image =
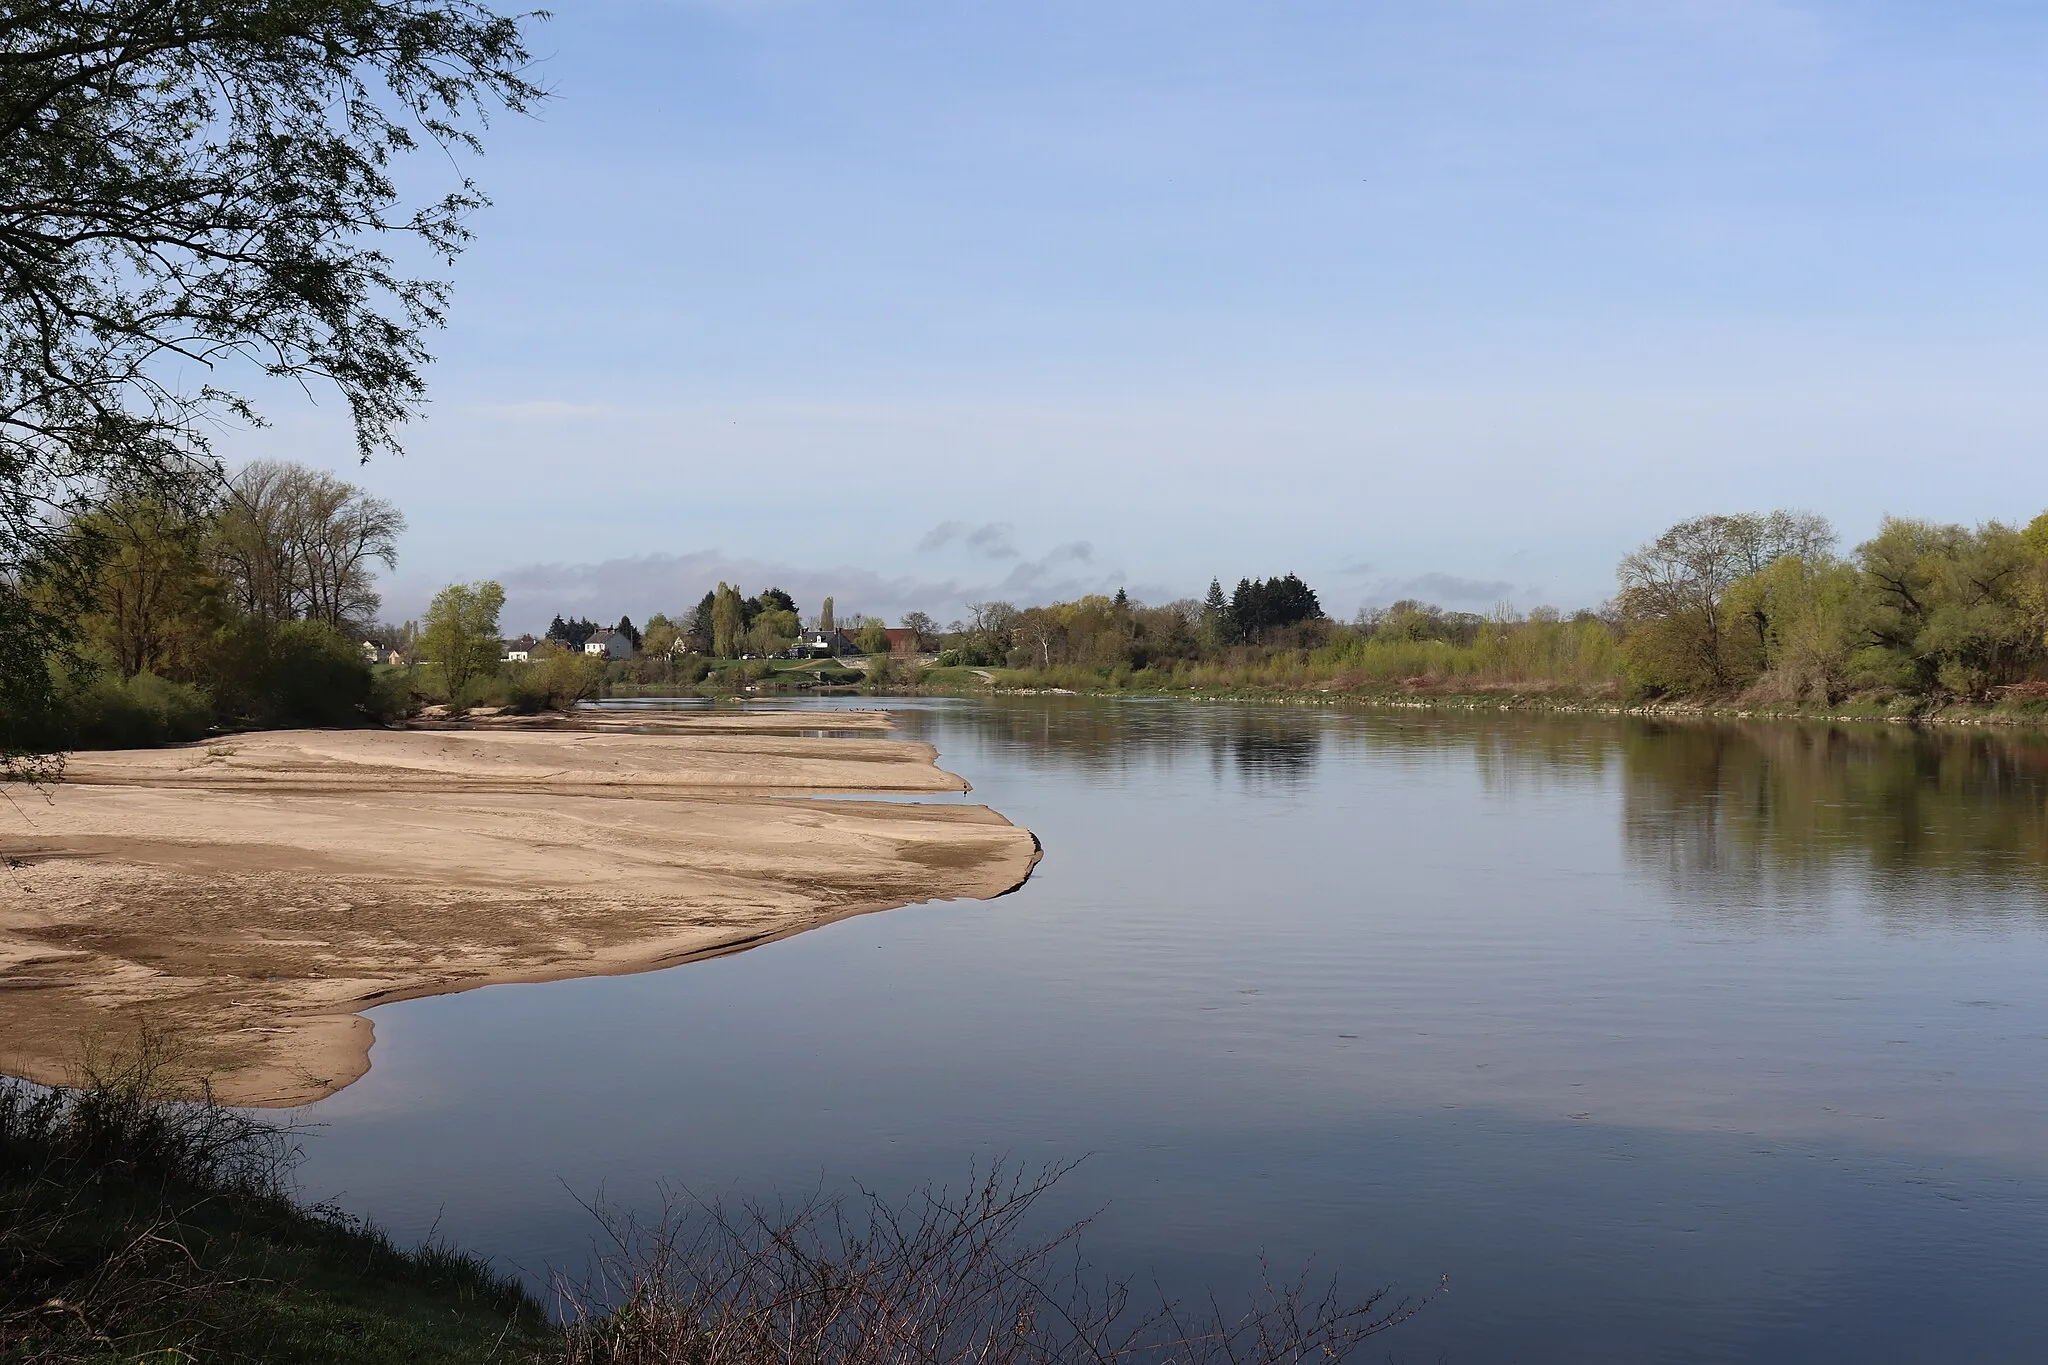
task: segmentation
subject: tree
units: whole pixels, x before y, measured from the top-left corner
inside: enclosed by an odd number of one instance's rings
[[[203,555],[208,518],[171,505],[158,496],[137,495],[120,498],[75,520],[73,534],[96,539],[98,548],[80,559],[91,566],[78,623],[86,636],[103,645],[123,678],[146,672],[189,680],[198,668],[209,637],[220,623]]]
[[[421,646],[427,657],[441,665],[451,706],[460,706],[465,688],[475,678],[494,671],[499,660],[500,642],[499,618],[504,602],[504,590],[494,581],[471,584],[453,584],[438,593],[427,610]]]
[[[885,625],[880,618],[866,616],[861,619],[859,628],[854,637],[856,645],[863,654],[869,655],[886,654],[890,652],[890,644]]]
[[[1206,642],[1213,647],[1226,643],[1231,635],[1228,603],[1218,578],[1213,578],[1201,607],[1201,627]]]
[[[928,643],[940,633],[937,622],[927,614],[920,611],[913,611],[904,615],[902,619],[902,628],[912,631],[916,649],[922,650],[928,647]]]
[[[1823,517],[1780,510],[1766,515],[1752,513],[1707,516],[1680,522],[1624,559],[1617,570],[1621,590],[1617,603],[1626,627],[1625,652],[1637,680],[1662,689],[1724,688],[1749,682],[1768,666],[1773,646],[1772,603],[1794,601],[1794,595],[1769,592],[1766,580],[1774,564],[1791,557],[1820,571],[1830,562],[1835,533]]]
[[[716,591],[707,591],[694,610],[691,620],[690,634],[694,648],[701,653],[715,653],[715,612],[717,596]]]
[[[614,630],[626,637],[636,651],[642,647],[642,634],[634,625],[629,616],[623,614]]]
[[[380,600],[373,587],[372,563],[396,567],[396,539],[405,530],[405,518],[395,506],[325,472],[283,462],[259,461],[243,468],[232,481],[214,546],[222,577],[232,585],[238,609],[267,621],[320,620],[337,629],[362,627],[373,620]]]
[[[716,591],[713,610],[713,653],[719,657],[734,658],[739,651],[740,638],[745,624],[742,600],[736,589],[721,581]]]
[[[760,594],[759,600],[762,610],[770,610],[795,614],[797,610],[796,604],[791,595],[779,588],[771,587]]]
[[[479,149],[478,133],[493,106],[524,110],[544,95],[528,78],[520,25],[473,0],[23,0],[0,11],[0,300],[0,721],[54,704],[44,654],[63,645],[61,615],[33,601],[35,586],[70,581],[49,562],[79,552],[52,511],[82,513],[121,493],[175,495],[220,476],[208,438],[221,421],[260,421],[251,396],[230,386],[238,372],[331,387],[349,407],[362,456],[397,449],[396,431],[424,399],[422,333],[444,321],[446,284],[406,273],[383,243],[404,238],[410,255],[450,263],[469,238],[465,218],[485,201],[469,180],[431,202],[406,205],[398,166],[423,145],[439,155]]]
[[[1266,580],[1241,579],[1230,601],[1229,614],[1232,634],[1240,641],[1255,641],[1273,632],[1308,621],[1322,619],[1323,613],[1316,595],[1298,576],[1291,574]]]
[[[768,609],[759,613],[743,632],[747,652],[764,657],[771,657],[785,651],[801,629],[799,619],[795,611]]]
[[[559,642],[572,651],[580,652],[584,644],[597,630],[596,623],[581,617],[566,621],[558,614],[549,627],[545,637]]]
[[[1752,570],[1748,519],[1717,515],[1683,521],[1666,530],[1657,539],[1625,557],[1617,570],[1621,590],[1617,602],[1629,627],[1630,660],[1639,678],[1655,687],[1725,687],[1730,680],[1722,600],[1732,584]]]
[[[834,617],[834,598],[827,595],[823,600],[819,617],[818,630],[823,633],[830,633],[836,629]]]
[[[556,641],[548,641],[534,652],[530,665],[515,679],[511,689],[513,703],[521,710],[570,710],[577,702],[599,696],[606,670],[604,660],[565,647]]]
[[[2042,650],[2028,607],[2028,588],[2036,564],[2024,533],[1995,521],[1976,528],[1888,517],[1876,537],[1857,548],[1857,557],[1870,591],[1869,630],[1877,648],[1892,659],[1892,679],[1920,692],[1943,691],[1965,699],[1979,694],[1989,685],[2018,678]]]

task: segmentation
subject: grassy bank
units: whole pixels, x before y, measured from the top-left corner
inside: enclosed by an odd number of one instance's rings
[[[438,1247],[403,1250],[373,1227],[328,1210],[302,1208],[289,1197],[286,1180],[294,1154],[288,1132],[205,1101],[174,1098],[182,1089],[162,1048],[153,1044],[112,1065],[88,1066],[80,1089],[51,1091],[0,1081],[0,1359],[11,1362],[264,1361],[380,1363],[535,1359],[549,1351],[556,1335],[526,1291],[476,1258]]]

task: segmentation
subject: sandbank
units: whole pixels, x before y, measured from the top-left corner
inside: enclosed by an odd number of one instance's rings
[[[749,712],[654,718],[612,716],[436,729],[264,732],[174,748],[73,754],[64,783],[39,791],[15,786],[0,823],[0,1071],[61,1083],[88,1032],[123,1033],[146,1019],[176,1038],[226,1101],[261,1106],[297,1105],[334,1092],[367,1072],[373,1028],[360,1011],[376,1004],[503,983],[641,971],[742,949],[856,914],[932,899],[993,897],[1022,883],[1037,856],[1034,838],[984,806],[805,798],[800,794],[964,792],[968,784],[938,767],[932,746],[888,739],[882,712]]]

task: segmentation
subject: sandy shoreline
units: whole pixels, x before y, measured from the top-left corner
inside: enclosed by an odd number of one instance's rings
[[[88,1030],[127,1031],[146,1018],[175,1033],[226,1100],[257,1105],[299,1105],[340,1089],[367,1071],[372,1034],[368,1006],[499,983],[634,972],[738,950],[853,915],[929,899],[990,897],[1021,884],[1037,856],[1032,836],[983,806],[802,799],[801,793],[962,792],[968,784],[938,767],[932,746],[886,739],[887,717],[877,712],[757,712],[469,729],[272,732],[167,749],[73,755],[65,782],[40,795],[16,788],[0,827],[0,1072],[63,1081]]]

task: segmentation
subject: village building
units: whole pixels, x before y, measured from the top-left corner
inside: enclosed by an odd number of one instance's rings
[[[504,643],[502,661],[523,663],[530,662],[532,651],[538,647],[539,642],[529,634]]]
[[[600,628],[587,639],[583,647],[584,654],[609,659],[629,659],[634,651],[631,637],[613,628]]]

